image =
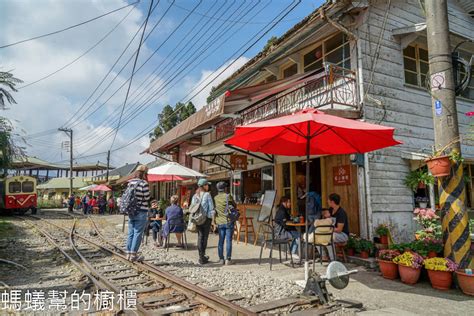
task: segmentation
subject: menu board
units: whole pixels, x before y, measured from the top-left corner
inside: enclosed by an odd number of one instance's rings
[[[276,195],[276,191],[272,190],[266,190],[264,194],[264,196],[261,208],[259,214],[258,218],[258,222],[269,222],[272,217],[272,210]]]

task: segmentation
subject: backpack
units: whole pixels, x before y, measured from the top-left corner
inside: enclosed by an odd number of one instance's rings
[[[135,183],[130,183],[122,196],[121,202],[120,205],[120,213],[125,214],[132,217],[137,215],[140,209],[138,201],[136,197],[136,190],[138,186],[140,183],[140,181],[136,181]]]
[[[196,225],[202,225],[206,222],[207,218],[207,215],[203,209],[201,204],[201,200],[200,195],[197,199],[197,203],[193,203],[190,207],[189,209],[190,215],[190,221]]]
[[[227,194],[226,199],[226,207],[224,213],[226,217],[228,222],[232,223],[236,222],[239,218],[240,216],[240,212],[236,208],[231,205],[229,205],[229,194]]]

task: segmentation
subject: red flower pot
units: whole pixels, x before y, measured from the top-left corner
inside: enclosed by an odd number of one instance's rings
[[[347,248],[347,255],[350,256],[354,256],[354,249],[353,248],[349,248],[348,250]]]
[[[413,285],[417,283],[419,279],[421,273],[421,269],[420,268],[416,269],[414,268],[401,265],[398,265],[399,272],[400,276],[402,282],[406,284]]]
[[[388,237],[387,235],[383,235],[381,236],[380,237],[380,243],[384,245],[388,245]]]
[[[452,272],[447,271],[443,271],[427,270],[430,281],[433,288],[441,290],[449,290],[451,286],[452,282]]]
[[[434,251],[429,251],[427,256],[429,257],[427,258],[432,258],[437,257],[437,253]]]
[[[387,261],[378,259],[378,261],[381,273],[384,278],[393,280],[398,278],[399,273],[398,272],[398,268],[397,264],[391,261]]]
[[[450,168],[451,166],[450,161],[448,156],[439,156],[441,157],[436,157],[428,159],[425,160],[429,169],[433,176],[438,177],[448,176],[450,173]]]
[[[361,251],[360,254],[360,258],[367,259],[369,258],[369,253],[366,251]]]
[[[461,271],[456,271],[458,282],[460,287],[464,294],[474,296],[474,275],[469,275]]]

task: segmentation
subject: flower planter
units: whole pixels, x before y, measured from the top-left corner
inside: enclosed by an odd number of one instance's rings
[[[430,171],[434,177],[439,177],[448,176],[450,173],[451,164],[448,156],[441,156],[439,157],[435,157],[428,159],[425,160]]]
[[[380,242],[381,244],[388,245],[388,237],[387,235],[383,235],[381,236],[380,237]]]
[[[437,257],[437,253],[434,251],[429,251],[427,256],[428,258],[432,258]]]
[[[369,253],[366,251],[361,251],[359,255],[361,257],[359,258],[368,259],[369,257]]]
[[[459,285],[464,294],[474,296],[474,275],[470,275],[465,273],[461,271],[456,271],[456,273]]]
[[[424,182],[419,182],[418,187],[418,189],[426,189],[426,186]]]
[[[350,256],[354,256],[354,249],[353,248],[349,248],[348,250],[347,248],[347,255]]]
[[[441,290],[448,290],[451,288],[452,280],[452,272],[447,271],[443,271],[427,270],[430,281],[433,288]]]
[[[399,272],[400,276],[402,282],[406,284],[413,285],[417,283],[419,279],[421,273],[421,269],[420,268],[416,269],[411,267],[400,265],[398,265]]]
[[[378,261],[381,273],[384,278],[393,280],[398,278],[399,273],[398,272],[398,265],[391,261],[387,261],[378,259]]]
[[[419,207],[422,208],[427,208],[428,203],[426,202],[419,202]]]

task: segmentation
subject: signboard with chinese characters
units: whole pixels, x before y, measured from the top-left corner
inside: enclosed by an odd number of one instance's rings
[[[231,155],[230,158],[230,162],[233,170],[246,170],[247,168],[247,156],[245,155]]]
[[[333,167],[333,181],[334,185],[350,185],[351,183],[351,166],[349,165],[340,165],[342,166]]]

